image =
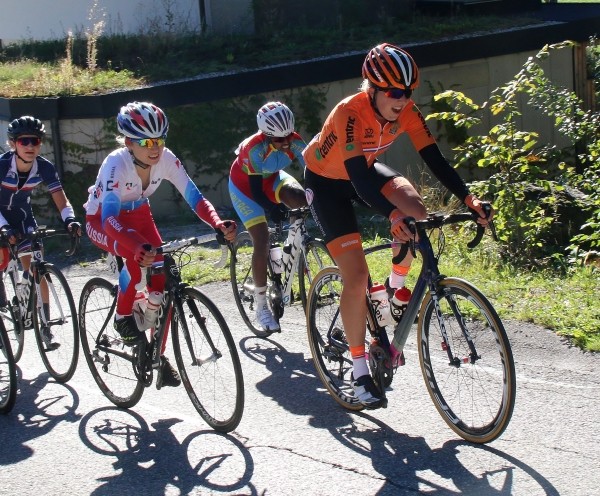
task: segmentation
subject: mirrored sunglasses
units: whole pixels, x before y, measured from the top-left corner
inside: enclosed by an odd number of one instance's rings
[[[158,138],[136,139],[131,139],[131,141],[137,143],[139,146],[144,147],[151,148],[155,146],[164,146],[166,141],[166,134],[164,137]]]
[[[40,145],[42,140],[38,137],[17,137],[15,141],[22,146],[27,146],[31,145],[36,146]]]
[[[406,98],[410,98],[412,94],[412,89],[408,89],[390,88],[391,89],[383,90],[383,91],[386,97],[388,97],[394,99],[399,99],[405,96]]]

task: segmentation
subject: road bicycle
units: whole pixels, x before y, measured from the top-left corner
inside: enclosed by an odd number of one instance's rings
[[[327,265],[335,265],[323,241],[310,237],[305,222],[311,210],[304,208],[289,210],[287,215],[290,221],[288,225],[279,224],[274,227],[269,227],[270,247],[275,248],[284,243],[280,268],[269,256],[267,267],[267,301],[277,322],[283,316],[285,308],[294,302],[293,286],[295,273],[298,275],[297,291],[305,309],[308,290],[317,272]],[[267,337],[274,331],[265,331],[256,318],[256,307],[254,297],[254,283],[252,273],[252,256],[254,248],[251,236],[246,230],[238,234],[230,246],[231,252],[230,274],[234,298],[241,315],[250,330],[259,337]]]
[[[83,353],[94,379],[105,396],[118,407],[129,408],[137,404],[142,396],[144,389],[152,384],[155,370],[157,374],[155,384],[158,390],[162,387],[161,366],[164,360],[163,354],[170,331],[175,359],[181,378],[192,404],[206,422],[216,431],[229,432],[236,428],[241,420],[244,406],[244,387],[241,365],[234,340],[224,318],[214,303],[204,293],[181,280],[181,269],[193,261],[186,249],[192,246],[211,242],[218,238],[215,233],[202,236],[167,242],[156,250],[164,255],[164,260],[153,264],[147,271],[147,283],[152,274],[164,274],[166,282],[156,321],[140,345],[126,346],[113,326],[118,285],[99,277],[94,277],[84,285],[79,302],[79,323]]]
[[[17,391],[17,380],[16,365],[12,351],[11,344],[3,320],[0,318],[0,414],[8,414],[13,408],[15,403]]]
[[[71,379],[77,367],[79,352],[79,335],[76,308],[73,296],[66,278],[58,267],[44,259],[43,239],[59,236],[70,236],[70,248],[65,252],[68,256],[73,255],[79,246],[80,237],[75,233],[71,233],[62,228],[52,228],[41,225],[31,232],[21,237],[31,242],[31,264],[26,278],[22,276],[16,245],[9,244],[5,233],[0,234],[0,245],[8,246],[10,259],[7,267],[2,275],[7,295],[8,307],[0,309],[0,314],[8,332],[15,361],[19,361],[23,353],[26,330],[33,329],[38,348],[43,363],[49,374],[59,383],[65,383]],[[48,299],[48,304],[43,302]]]
[[[417,316],[417,338],[420,367],[429,395],[443,419],[454,432],[466,440],[477,443],[488,443],[502,434],[509,422],[514,408],[516,391],[515,368],[510,343],[501,320],[490,302],[478,289],[466,280],[442,275],[437,264],[446,244],[442,226],[474,221],[477,216],[470,213],[442,214],[435,213],[420,221],[411,220],[407,224],[416,237],[409,243],[403,244],[400,253],[392,260],[402,260],[409,249],[415,257],[420,253],[422,266],[411,297],[399,321],[388,327],[393,336],[391,344],[385,327],[378,325],[376,310],[367,295],[368,358],[373,378],[381,393],[383,407],[387,406],[386,390],[399,366],[404,364],[404,346]],[[307,312],[307,328],[311,354],[320,379],[337,403],[350,410],[360,410],[364,408],[354,395],[350,380],[352,361],[340,316],[339,300],[344,283],[338,268],[325,268],[316,277],[310,290]],[[366,255],[390,249],[399,243],[386,243],[365,249]],[[472,249],[481,241],[485,227],[478,225],[477,235],[468,245]],[[431,244],[437,231],[437,251]],[[374,284],[369,276],[368,288]]]

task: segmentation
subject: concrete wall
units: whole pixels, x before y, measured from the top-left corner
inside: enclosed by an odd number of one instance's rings
[[[430,81],[437,93],[439,88],[448,89],[455,85],[454,89],[462,92],[479,104],[485,101],[493,90],[511,80],[529,58],[537,52],[522,52],[515,54],[435,66],[422,69],[420,88],[415,92],[413,97],[426,116],[431,111],[427,106],[433,97],[425,81]],[[95,141],[101,138],[102,120],[79,119],[75,120],[62,120],[59,125],[63,142],[80,142],[96,151],[85,155],[83,162],[92,183],[106,152]],[[417,181],[424,166],[406,138],[402,136],[382,158],[384,162]],[[573,89],[573,52],[569,50],[559,50],[541,64],[547,75],[555,84]],[[524,111],[519,124],[520,129],[535,131],[540,134],[540,142],[548,142],[562,147],[568,143],[554,131],[551,119],[528,107],[523,107]],[[361,81],[360,77],[318,86],[327,91],[326,109],[320,119],[324,120],[329,112],[339,100],[357,91]],[[157,218],[177,216],[179,207],[173,204],[173,189],[164,184],[151,200],[153,209]],[[231,208],[226,182],[222,182],[216,191],[209,190],[206,185],[214,185],[220,177],[203,177],[199,187],[217,207]],[[82,160],[77,164],[64,155],[65,170],[80,173]],[[268,99],[285,99],[285,91],[266,94]],[[451,159],[453,152],[442,139],[440,145],[445,155]],[[52,160],[52,146],[46,142],[41,152]],[[482,125],[481,133],[485,133],[494,122],[487,120]],[[229,169],[230,162],[222,164],[224,174]],[[303,129],[299,129],[307,142],[310,138]],[[0,122],[1,129],[5,129],[7,122]],[[186,163],[187,168],[195,167],[193,163]],[[80,211],[81,205],[75,205],[76,210]],[[300,177],[300,173],[293,174]]]

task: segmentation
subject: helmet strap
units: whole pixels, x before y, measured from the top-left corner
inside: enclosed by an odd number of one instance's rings
[[[378,91],[381,91],[377,88],[374,88],[374,91],[372,96],[370,99],[371,105],[375,113],[382,119],[389,123],[395,122],[395,120],[390,121],[383,116],[378,109],[376,103],[376,95]]]
[[[133,163],[137,166],[144,170],[148,169],[151,166],[148,164],[146,164],[142,162],[134,155],[133,151],[129,150],[129,152],[132,158]]]
[[[28,164],[32,164],[34,160],[28,161],[21,157],[16,151],[16,148],[15,150],[15,154],[23,163]]]

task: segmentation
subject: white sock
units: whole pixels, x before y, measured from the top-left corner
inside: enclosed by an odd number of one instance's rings
[[[257,308],[261,308],[266,305],[266,291],[267,287],[265,286],[263,287],[255,287],[254,291],[255,301]]]
[[[403,287],[405,284],[406,276],[401,275],[397,274],[392,270],[389,277],[389,283],[390,287],[395,289]]]
[[[369,375],[369,371],[366,360],[366,356],[362,356],[364,357],[353,358],[353,376],[355,380],[364,375]]]

